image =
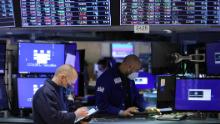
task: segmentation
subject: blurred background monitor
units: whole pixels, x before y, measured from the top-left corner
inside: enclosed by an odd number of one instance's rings
[[[164,42],[153,42],[151,43],[151,47],[152,59],[151,57],[152,73],[155,74],[168,74],[166,73],[174,74],[178,73],[179,69],[177,64],[174,63],[174,59],[175,60],[172,56],[173,53],[178,52],[178,54],[180,50],[178,45],[174,43]]]
[[[158,79],[157,94],[157,107],[160,108],[174,108],[174,104],[175,92],[175,86],[176,78],[175,76],[167,75],[161,75],[160,77],[159,75],[157,81]]]
[[[139,73],[137,78],[135,78],[134,82],[135,80],[135,84],[137,88],[137,89],[142,90],[150,89],[154,89],[155,88],[155,84],[156,80],[154,79],[157,78],[153,75],[146,72],[142,72],[144,71],[140,72]]]
[[[128,55],[133,54],[134,54],[134,44],[132,43],[112,43],[111,46],[111,56],[116,59],[122,59]]]
[[[220,79],[177,79],[176,82],[175,102],[175,110],[180,111],[220,111],[220,92],[219,94],[220,88]]]
[[[206,61],[207,73],[211,75],[220,75],[220,42],[216,43],[208,43],[206,46]]]
[[[58,67],[63,64],[64,64],[64,44],[48,44],[32,43],[28,43],[20,42],[19,45],[19,73],[54,73],[57,67]]]

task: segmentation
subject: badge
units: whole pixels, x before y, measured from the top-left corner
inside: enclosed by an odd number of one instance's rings
[[[114,79],[115,84],[118,84],[122,82],[121,78],[119,77],[115,78]]]

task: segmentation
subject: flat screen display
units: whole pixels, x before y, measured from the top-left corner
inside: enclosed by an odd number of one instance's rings
[[[220,43],[210,43],[206,45],[206,58],[207,72],[208,74],[212,74],[216,75],[220,74]]]
[[[127,56],[127,55],[134,54],[134,47],[132,43],[112,43],[111,46],[111,53],[113,58],[123,58]]]
[[[106,26],[110,26],[111,24],[110,2],[110,0],[42,0],[20,0],[21,11],[22,25],[24,27],[35,27],[56,26]]]
[[[58,67],[63,64],[64,64],[65,52],[64,49],[64,44],[48,44],[30,43],[19,43],[19,73],[54,73],[57,67]]]
[[[46,79],[47,78],[19,78],[17,79],[17,83],[18,99],[18,107],[21,108],[32,108],[32,98],[33,96],[39,88],[43,86]]]
[[[1,0],[0,3],[0,28],[3,27],[15,27],[15,23],[14,12],[13,4],[13,0]]]
[[[176,110],[191,111],[220,111],[220,93],[219,95],[220,87],[220,79],[177,79],[176,81],[175,108]]]
[[[135,78],[134,82],[135,80],[135,84],[137,88],[137,89],[141,90],[148,89],[154,89],[155,88],[155,84],[156,78],[154,75],[144,72],[139,72],[139,74],[137,78]]]
[[[123,25],[149,24],[166,24],[179,25],[183,24],[196,25],[212,24],[218,25],[220,24],[219,7],[220,5],[219,0],[197,0],[193,1],[183,0],[120,0],[120,24]]]

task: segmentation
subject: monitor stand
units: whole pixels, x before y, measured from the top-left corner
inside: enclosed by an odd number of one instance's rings
[[[8,118],[9,114],[10,113],[6,110],[2,111],[0,111],[0,118]]]
[[[220,121],[220,113],[218,113],[218,118]]]

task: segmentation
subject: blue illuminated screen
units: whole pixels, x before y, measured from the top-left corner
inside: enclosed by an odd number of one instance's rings
[[[138,89],[154,89],[155,88],[155,84],[156,78],[155,76],[146,72],[139,72],[139,74],[137,78],[135,78],[134,82],[135,80],[135,84],[137,88]]]
[[[64,64],[64,44],[48,44],[30,43],[19,43],[19,73],[54,73],[57,67],[58,67],[63,64]]]
[[[220,42],[218,43],[210,43],[206,45],[206,58],[207,72],[208,74],[212,74],[216,75],[220,74]]]
[[[177,79],[176,81],[175,108],[176,110],[193,111],[220,111],[220,93],[219,95],[220,87],[220,79]]]
[[[21,108],[31,108],[32,106],[32,98],[33,96],[39,88],[43,86],[46,79],[47,78],[18,78],[17,81],[18,98],[18,107]]]
[[[112,43],[111,53],[113,58],[123,58],[127,56],[127,55],[134,54],[134,47],[132,43]]]

